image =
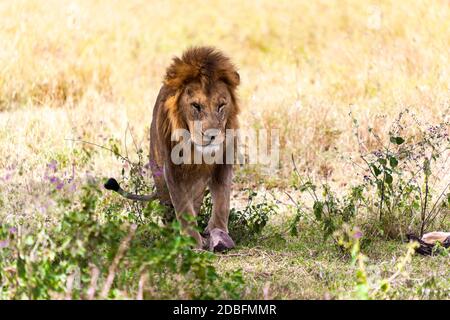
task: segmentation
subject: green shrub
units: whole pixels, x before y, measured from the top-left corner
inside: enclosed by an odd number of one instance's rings
[[[229,218],[229,233],[236,243],[241,243],[245,241],[252,241],[262,232],[268,221],[270,216],[276,213],[277,205],[267,200],[266,195],[259,201],[256,200],[258,195],[257,191],[247,190],[248,196],[245,207],[241,210],[235,208],[231,208]],[[198,219],[198,223],[200,230],[205,230],[212,213],[212,202],[210,193],[208,192],[205,197]]]
[[[221,298],[239,298],[243,283],[243,279],[240,271],[219,275],[213,265],[215,257],[213,253],[193,251],[195,240],[180,233],[180,224],[176,221],[166,227],[151,221],[138,225],[126,218],[118,219],[105,214],[103,218],[96,212],[101,193],[95,184],[84,185],[81,195],[73,203],[60,198],[59,204],[64,213],[57,226],[49,229],[43,225],[35,232],[28,231],[21,226],[0,225],[0,299],[37,299],[60,298],[79,299],[106,298],[145,298],[149,299],[174,298],[204,299]]]
[[[378,228],[377,232],[391,238],[402,236],[407,232],[411,232],[421,235],[432,227],[438,225],[438,218],[444,218],[448,215],[450,207],[450,183],[443,179],[447,173],[450,144],[450,139],[449,135],[450,123],[444,120],[436,124],[422,124],[413,113],[406,108],[392,124],[385,142],[372,128],[368,128],[368,135],[373,137],[376,142],[376,150],[371,152],[360,138],[359,127],[357,120],[353,119],[355,133],[359,147],[359,156],[362,162],[365,187],[369,194],[374,188],[376,191],[369,200],[371,205],[366,208],[373,217],[378,216],[378,223],[372,224]],[[447,118],[449,110],[443,114],[443,119]]]
[[[290,224],[292,235],[296,235],[299,221],[306,218],[322,230],[324,238],[334,238],[333,233],[341,228],[344,223],[354,224],[363,221],[362,227],[367,234],[393,238],[402,237],[409,232],[421,235],[426,231],[445,226],[445,222],[450,210],[450,182],[444,180],[450,156],[449,122],[442,120],[439,124],[423,126],[412,113],[406,110],[393,122],[386,142],[377,135],[372,128],[368,128],[367,136],[375,138],[377,150],[371,152],[361,139],[361,133],[357,120],[353,119],[354,126],[359,148],[359,161],[351,159],[356,169],[354,175],[363,175],[363,180],[357,185],[352,187],[341,195],[337,195],[328,184],[317,184],[309,178],[304,178],[297,169],[293,157],[294,172],[293,187],[303,194],[308,194],[312,202],[312,207],[305,206],[301,199],[291,199],[296,209],[296,215]]]

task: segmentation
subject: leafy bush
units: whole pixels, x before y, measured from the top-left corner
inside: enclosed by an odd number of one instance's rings
[[[247,202],[244,208],[241,211],[235,208],[231,208],[229,218],[229,233],[236,243],[254,240],[262,231],[268,222],[270,215],[275,214],[277,205],[267,200],[266,195],[264,195],[262,200],[256,201],[258,194],[256,191],[248,190],[248,195]],[[205,229],[212,214],[212,202],[210,193],[208,192],[205,197],[198,219],[198,223],[201,230]]]
[[[436,125],[423,126],[410,111],[406,110],[393,122],[386,143],[372,128],[368,128],[367,134],[375,140],[377,149],[371,152],[360,138],[361,134],[357,120],[353,119],[354,126],[359,148],[359,163],[352,159],[357,174],[362,170],[363,181],[341,195],[337,195],[328,184],[317,185],[309,178],[303,178],[296,166],[293,157],[294,171],[293,187],[301,192],[309,195],[312,201],[312,208],[305,206],[301,200],[291,198],[297,212],[291,223],[291,234],[296,235],[300,219],[309,219],[323,231],[324,238],[333,237],[333,233],[338,230],[346,223],[355,224],[357,219],[363,220],[364,231],[372,235],[378,235],[393,238],[403,237],[405,233],[410,232],[422,235],[427,230],[444,225],[450,211],[450,182],[445,180],[450,154],[449,122],[444,120]],[[414,126],[407,121],[413,121]],[[362,215],[366,219],[359,219]]]
[[[388,134],[388,141],[383,141],[372,128],[368,128],[368,132],[376,142],[377,150],[371,151],[362,141],[358,132],[358,122],[354,118],[355,134],[358,140],[360,157],[364,171],[364,178],[365,188],[370,191],[375,187],[376,193],[372,195],[371,204],[367,209],[374,215],[378,214],[378,232],[392,238],[411,232],[421,235],[435,223],[439,217],[444,218],[448,215],[450,208],[450,183],[444,179],[447,173],[450,145],[450,139],[449,134],[450,122],[443,120],[439,123],[434,125],[423,125],[413,113],[406,109],[392,124]],[[442,118],[445,119],[449,111],[448,109]]]
[[[298,235],[298,223],[303,216],[311,217],[309,212],[313,212],[312,220],[323,232],[324,239],[332,237],[334,232],[340,229],[344,223],[350,223],[355,216],[359,207],[360,202],[365,200],[362,193],[363,190],[361,186],[354,187],[349,194],[342,198],[340,198],[333,192],[328,184],[321,185],[322,194],[317,193],[318,187],[310,181],[294,185],[294,187],[302,192],[308,192],[313,199],[313,203],[312,210],[307,210],[298,202],[294,201],[297,213],[290,225],[291,235]],[[296,173],[300,182],[302,180],[297,170]]]
[[[56,227],[49,230],[42,224],[35,233],[20,226],[0,225],[0,299],[37,299],[60,298],[77,299],[110,298],[146,298],[150,299],[173,298],[193,298],[200,299],[223,298],[239,298],[243,281],[240,271],[220,275],[216,271],[213,264],[215,257],[212,253],[192,250],[195,240],[180,233],[180,224],[176,221],[165,227],[151,221],[138,225],[126,218],[120,219],[107,215],[102,216],[97,213],[100,191],[95,184],[85,185],[81,195],[73,204],[65,199],[59,199],[59,205],[64,212],[61,220]]]
[[[301,219],[307,219],[317,226],[321,230],[325,240],[331,237],[337,245],[337,239],[335,239],[334,234],[336,231],[341,229],[344,224],[352,223],[362,203],[366,200],[363,194],[364,188],[360,186],[353,187],[349,193],[343,197],[338,196],[332,191],[330,186],[325,183],[318,187],[309,177],[306,182],[301,176],[296,166],[293,157],[292,159],[294,166],[294,177],[293,188],[303,193],[307,193],[311,198],[313,203],[312,208],[308,208],[300,201],[293,198],[288,194],[295,207],[296,213],[290,224],[290,233],[293,237],[298,235],[298,226]]]

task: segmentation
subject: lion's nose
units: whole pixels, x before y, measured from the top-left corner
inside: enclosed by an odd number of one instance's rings
[[[215,129],[209,129],[208,131],[207,129],[205,133],[204,131],[204,139],[207,143],[211,143],[215,141],[218,138],[220,131]]]
[[[205,134],[205,138],[210,142],[213,142],[216,138],[218,134],[216,133],[207,133],[209,134]]]

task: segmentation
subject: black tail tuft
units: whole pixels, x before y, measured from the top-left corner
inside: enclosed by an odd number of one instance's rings
[[[108,190],[117,191],[115,192],[119,191],[120,187],[118,183],[114,178],[110,178],[104,185],[104,187]]]

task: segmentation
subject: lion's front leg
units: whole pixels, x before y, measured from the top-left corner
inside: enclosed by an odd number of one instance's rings
[[[183,231],[187,233],[195,239],[197,244],[197,249],[202,249],[204,246],[204,239],[197,230],[197,221],[187,221],[184,217],[184,215],[189,215],[193,217],[197,216],[194,206],[194,200],[197,196],[196,190],[202,189],[200,185],[193,186],[182,181],[175,181],[170,170],[165,170],[165,177],[171,200],[175,210],[177,218],[180,221]]]
[[[234,246],[234,242],[228,234],[228,223],[230,207],[231,186],[232,174],[232,165],[217,165],[210,182],[209,187],[211,193],[213,205],[213,212],[207,227],[207,231],[210,236],[210,249],[216,251],[221,251],[233,248]]]

